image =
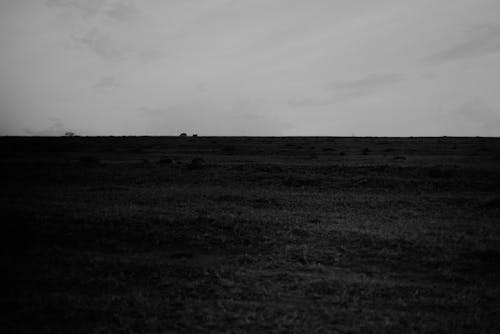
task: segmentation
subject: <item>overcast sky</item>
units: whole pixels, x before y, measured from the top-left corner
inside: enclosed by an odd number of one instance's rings
[[[84,135],[176,135],[183,132],[205,135],[314,135],[439,136],[443,135],[500,136],[500,0],[127,0],[0,0],[0,135],[60,135],[69,130]]]

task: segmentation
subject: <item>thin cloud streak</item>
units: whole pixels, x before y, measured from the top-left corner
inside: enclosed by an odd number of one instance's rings
[[[97,83],[92,86],[93,88],[97,89],[101,89],[118,88],[120,85],[117,79],[113,76],[103,76],[105,77],[101,77]]]
[[[381,87],[398,83],[404,80],[405,76],[399,73],[384,73],[380,74],[372,74],[360,79],[353,80],[347,81],[340,81],[334,82],[328,87],[334,91],[364,91],[362,92],[372,91],[380,87]]]
[[[95,27],[94,27],[84,35],[80,37],[73,37],[73,40],[79,44],[86,47],[95,54],[100,57],[107,60],[117,61],[122,60],[126,60],[122,53],[109,37],[105,35],[101,32]]]
[[[90,18],[95,16],[99,13],[105,2],[105,0],[48,0],[45,2],[48,7],[56,7],[76,10],[81,14],[82,18]]]
[[[117,2],[109,7],[106,11],[107,16],[120,22],[132,22],[138,18],[140,14],[140,10],[131,3],[123,2]]]
[[[500,51],[500,25],[496,24],[483,24],[468,29],[469,38],[463,41],[423,59],[426,63],[435,64],[443,63],[449,61],[453,61],[476,57],[496,53]]]
[[[327,90],[328,92],[322,96],[315,98],[311,97],[300,99],[290,99],[288,102],[290,106],[295,107],[320,107],[343,102],[355,99],[368,95],[373,94],[387,86],[394,85],[404,81],[406,79],[405,75],[398,73],[383,73],[379,74],[372,74],[362,78],[352,80],[338,81],[332,83],[328,85]]]
[[[131,1],[89,0],[48,0],[44,3],[50,8],[57,8],[78,11],[83,19],[91,19],[103,14],[112,19],[121,22],[131,22],[138,18],[140,11]]]

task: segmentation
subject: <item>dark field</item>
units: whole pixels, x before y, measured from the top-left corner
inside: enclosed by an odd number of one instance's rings
[[[500,333],[500,138],[306,138],[178,137],[26,138],[0,137],[2,253],[2,286],[0,332],[62,333],[241,332],[323,333],[340,332],[409,332]]]

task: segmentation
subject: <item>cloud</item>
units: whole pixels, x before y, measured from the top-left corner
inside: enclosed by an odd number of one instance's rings
[[[65,8],[74,9],[80,12],[83,18],[87,18],[96,16],[99,13],[105,2],[105,0],[47,0],[46,2],[47,6],[52,7],[61,7]]]
[[[500,51],[500,24],[483,24],[471,26],[466,31],[469,37],[465,40],[436,53],[428,57],[424,58],[425,63],[438,64],[449,61],[453,61],[481,56],[498,52]]]
[[[42,130],[40,130],[24,129],[24,132],[29,135],[34,136],[61,136],[65,134],[67,132],[71,132],[76,133],[72,130],[67,128],[63,122],[58,118],[54,117],[50,117],[49,120],[52,124],[50,125],[46,128]]]
[[[101,89],[116,88],[120,86],[119,82],[117,80],[114,76],[103,76],[105,77],[101,77],[97,83],[92,86],[93,88],[97,89]]]
[[[349,81],[337,81],[331,84],[329,88],[334,91],[349,92],[367,92],[372,91],[380,87],[389,85],[394,84],[400,82],[404,79],[404,75],[397,73],[387,73],[385,74],[372,74],[360,79],[353,80]]]
[[[354,99],[377,92],[385,87],[399,83],[405,80],[405,75],[398,73],[383,73],[379,74],[373,74],[357,79],[353,80],[335,81],[327,86],[327,93],[315,98],[311,97],[300,99],[289,99],[288,104],[293,107],[316,106],[325,106],[330,104],[343,102]]]
[[[120,51],[109,37],[100,32],[96,27],[94,27],[81,37],[72,37],[76,42],[87,47],[94,53],[102,58],[109,60],[124,60],[124,57]]]
[[[132,3],[126,0],[47,0],[45,4],[49,7],[61,8],[66,11],[63,13],[68,15],[71,19],[68,26],[69,34],[73,40],[79,44],[87,47],[94,53],[102,58],[109,60],[125,60],[123,44],[129,45],[132,38],[124,38],[122,30],[124,29],[117,24],[122,23],[129,23],[134,21],[139,17],[140,13],[139,9]],[[74,13],[80,16],[84,20],[75,19]],[[116,41],[121,41],[122,48],[118,47]],[[81,34],[82,29],[87,33]],[[79,31],[79,33],[70,33],[73,32]]]
[[[104,13],[107,17],[120,22],[130,22],[134,20],[139,16],[140,12],[130,1],[106,0],[47,0],[45,4],[49,7],[57,7],[72,10],[79,12],[82,18],[87,19],[92,18]]]
[[[105,11],[108,16],[113,19],[122,22],[130,22],[135,20],[139,16],[140,12],[135,6],[130,3],[126,2],[117,2],[110,5],[108,9]]]

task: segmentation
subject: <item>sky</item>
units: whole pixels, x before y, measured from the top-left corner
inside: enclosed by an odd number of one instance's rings
[[[500,136],[500,0],[120,0],[0,0],[0,135],[61,135],[69,131],[82,135],[177,135],[182,132],[204,135],[299,136]]]

